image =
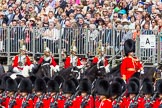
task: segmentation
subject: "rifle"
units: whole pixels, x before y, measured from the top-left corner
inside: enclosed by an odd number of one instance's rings
[[[6,96],[6,91],[4,91],[1,96],[0,101],[0,105],[3,101],[4,103],[4,99],[8,96]]]
[[[23,103],[22,106],[22,108],[26,108],[28,105],[29,104],[28,101],[29,100],[31,96],[30,93],[27,95],[27,97]]]
[[[155,99],[158,93],[157,91],[156,91],[150,100],[150,102],[147,101],[145,104],[145,108],[152,108],[151,105],[152,103]]]
[[[15,105],[16,101],[16,99],[18,92],[16,92],[9,103],[9,108],[11,108]]]
[[[123,98],[127,90],[126,90],[121,94],[122,95],[118,97],[115,105],[113,105],[113,108],[120,108],[119,103],[122,99],[122,96]]]
[[[44,97],[45,93],[44,93],[40,96],[39,100],[40,99],[36,104],[36,108],[40,108],[42,106],[43,102],[42,101]]]
[[[64,105],[64,108],[67,108],[72,105],[72,102],[79,93],[81,91],[77,90],[79,89],[79,84],[78,87],[76,89],[76,93],[71,96],[70,99],[67,100]]]
[[[143,84],[140,89],[138,94],[137,95],[134,99],[134,100],[135,101],[130,103],[130,107],[128,108],[136,108],[138,104],[138,99],[141,93],[143,86]]]

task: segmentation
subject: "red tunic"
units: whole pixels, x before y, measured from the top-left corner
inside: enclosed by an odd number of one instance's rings
[[[93,64],[97,64],[97,63],[99,60],[97,56],[95,57],[94,57],[92,62]],[[108,59],[106,58],[104,58],[104,66],[107,66],[108,64]]]
[[[139,108],[147,108],[145,106],[146,102],[150,102],[150,100],[146,100],[145,98],[141,98],[141,102],[139,102]],[[153,108],[154,102],[150,104],[150,107]]]
[[[123,103],[124,103],[125,107],[125,108],[129,108],[131,103],[135,101],[133,100],[132,100],[128,97],[129,98],[125,99]],[[140,98],[137,100],[138,104],[137,102],[137,107],[135,108],[142,108],[140,106],[141,102],[141,98]]]
[[[50,65],[54,66],[54,68],[57,64],[55,60],[54,61],[54,57],[51,57],[51,61]],[[43,55],[38,62],[38,64],[41,64],[43,61],[44,59]]]
[[[112,104],[111,100],[107,99],[102,101],[101,102],[99,108],[112,108]]]
[[[66,58],[66,59],[64,63],[64,68],[69,68],[71,65],[70,60],[71,62],[71,57],[69,56],[67,57]],[[82,65],[80,60],[77,56],[77,66],[78,66]]]
[[[101,101],[99,100],[99,96],[96,96],[95,101],[95,108],[99,108]]]
[[[128,81],[136,71],[135,63],[133,58],[129,57],[125,57],[122,61],[122,63],[120,69],[121,70],[120,73],[121,71],[121,76],[125,75],[126,77],[126,81]]]
[[[155,102],[153,104],[153,108],[159,108],[160,104],[162,104],[162,100],[158,98],[157,98]]]
[[[88,100],[86,101],[88,101],[84,108],[94,108],[94,100],[92,96],[90,96]],[[78,96],[76,99],[75,104],[76,102],[75,107],[76,108],[80,108],[81,104],[83,100],[83,97],[82,96]]]
[[[17,98],[16,101],[15,108],[21,108],[23,103],[24,102],[26,98]],[[28,100],[28,106],[27,104],[26,108],[34,108],[33,104],[33,100],[31,99]]]
[[[15,56],[13,61],[14,61],[12,66],[14,67],[18,67],[19,65],[18,61],[19,63],[18,59],[19,61],[19,56],[17,55]],[[29,57],[27,56],[26,55],[25,66],[30,66],[32,64]]]

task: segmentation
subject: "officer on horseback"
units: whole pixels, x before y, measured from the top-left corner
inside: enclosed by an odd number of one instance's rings
[[[103,62],[103,65],[107,74],[109,71],[110,73],[108,60],[105,56],[105,49],[102,45],[102,41],[99,42],[99,47],[97,49],[97,56],[94,57],[92,63],[95,64],[99,65],[100,62]]]
[[[72,66],[75,67],[77,67],[79,69],[83,67],[83,65],[82,65],[80,60],[78,56],[77,58],[76,51],[77,53],[77,49],[75,45],[75,41],[73,41],[72,44],[71,48],[71,52],[70,56],[67,56],[66,59],[64,63],[64,68],[68,68]]]
[[[13,59],[13,65],[12,63],[14,75],[13,73],[11,76],[14,80],[16,77],[16,75],[21,75],[25,77],[28,77],[29,76],[29,72],[31,72],[33,67],[34,67],[34,66],[30,60],[29,56],[27,55],[26,54],[26,50],[27,52],[25,45],[21,45],[20,52],[20,54],[16,55]]]
[[[123,60],[122,61],[121,68],[120,66],[121,71],[121,75],[124,80],[128,81],[132,76],[139,77],[140,73],[143,74],[144,74],[142,62],[141,64],[140,60],[136,57],[134,57],[135,47],[135,42],[131,39],[129,39],[125,41],[124,46],[125,56]]]
[[[56,72],[60,71],[59,67],[56,62],[54,58],[51,54],[50,50],[47,46],[46,48],[45,46],[44,55],[39,59],[38,64],[42,66],[45,65],[50,65],[50,71],[51,77],[54,73],[52,72]]]

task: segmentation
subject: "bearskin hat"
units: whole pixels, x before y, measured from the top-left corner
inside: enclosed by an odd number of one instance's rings
[[[143,93],[146,94],[153,94],[154,90],[153,86],[151,82],[145,82],[143,85]]]
[[[5,75],[4,77],[3,75],[2,82],[2,86],[1,84],[3,91],[6,87],[6,82],[8,78],[9,80],[10,76]]]
[[[138,78],[134,77],[133,77],[129,79],[129,83],[130,82],[134,81],[137,85],[139,89],[140,86],[140,82]]]
[[[29,79],[25,78],[21,80],[19,87],[20,92],[24,92],[31,93],[32,91],[32,83]]]
[[[46,83],[47,85],[48,81],[50,81],[50,78],[46,76],[44,77],[43,78],[43,79]]]
[[[130,82],[129,83],[127,87],[128,93],[129,94],[138,94],[139,90],[139,88],[136,82],[132,81]]]
[[[108,81],[104,79],[100,79],[97,83],[96,87],[97,85],[97,94],[99,95],[103,95],[107,97],[108,99],[109,95],[109,82]]]
[[[124,46],[125,55],[128,56],[128,53],[133,52],[135,52],[135,42],[131,39],[129,39],[125,41]]]
[[[33,76],[29,76],[29,79],[32,83],[32,87],[34,87],[35,81],[37,78],[36,76],[32,75]]]
[[[117,96],[121,95],[122,91],[121,84],[118,82],[112,82],[109,89],[111,97],[112,96],[118,95]]]
[[[48,81],[47,85],[48,85],[47,91],[50,92],[59,92],[59,83],[58,85],[57,81],[53,80],[49,80],[51,81]]]
[[[121,90],[124,92],[126,88],[126,84],[124,80],[120,77],[117,77],[113,80],[116,82],[120,83],[121,87]]]
[[[35,86],[34,87],[36,88],[34,88],[36,92],[46,92],[46,83],[43,79],[39,78],[38,77],[35,81]]]
[[[87,79],[82,79],[80,82],[79,86],[79,90],[82,92],[85,92],[89,94],[91,93],[91,86],[92,86],[90,81]]]
[[[76,89],[75,83],[71,80],[66,80],[63,84],[63,88],[62,88],[64,93],[71,93],[71,94],[75,93]]]
[[[6,86],[5,90],[10,92],[14,92],[17,91],[17,86],[18,86],[16,81],[10,78],[8,78],[6,82]]]
[[[54,80],[58,82],[56,83],[60,84],[58,85],[63,84],[64,80],[64,78],[62,76],[58,75],[54,77]]]
[[[70,80],[72,80],[74,83],[77,88],[79,84],[79,83],[77,79],[73,77],[71,77]]]
[[[156,84],[157,90],[159,94],[162,94],[162,79],[161,79],[159,80],[158,80]]]

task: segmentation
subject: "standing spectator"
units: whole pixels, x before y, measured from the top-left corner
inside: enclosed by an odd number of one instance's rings
[[[7,14],[8,20],[7,25],[9,25],[12,21],[14,18],[13,8],[11,7],[9,7],[8,10],[8,16]]]
[[[136,38],[140,36],[141,25],[140,27],[140,25],[136,25],[135,27],[135,31],[133,33],[132,40],[136,41]]]
[[[20,12],[20,9],[18,7],[14,12],[15,14],[13,19],[16,19],[14,18],[21,20],[23,17]]]

